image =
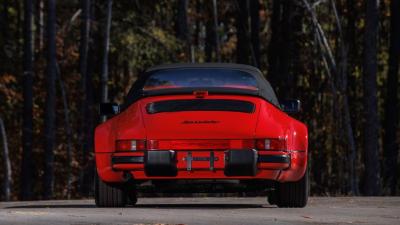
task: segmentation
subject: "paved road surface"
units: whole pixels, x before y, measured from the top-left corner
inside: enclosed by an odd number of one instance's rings
[[[0,224],[42,225],[59,224],[85,225],[94,224],[98,225],[107,224],[130,224],[210,224],[244,224],[248,225],[273,224],[400,224],[400,197],[352,198],[311,198],[308,206],[303,209],[281,209],[268,205],[263,197],[257,198],[140,198],[137,206],[125,208],[95,208],[93,200],[49,201],[0,203]]]

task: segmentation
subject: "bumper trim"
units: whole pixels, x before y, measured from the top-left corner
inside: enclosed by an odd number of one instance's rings
[[[112,164],[140,164],[145,163],[144,156],[112,156],[111,160]],[[258,155],[257,163],[285,163],[289,164],[290,162],[290,156],[288,155]],[[213,163],[211,163],[211,166],[213,166]]]
[[[288,155],[259,155],[258,158],[258,163],[290,163],[290,156]]]
[[[111,161],[113,165],[116,164],[139,164],[144,163],[144,157],[142,156],[112,156],[112,157]]]

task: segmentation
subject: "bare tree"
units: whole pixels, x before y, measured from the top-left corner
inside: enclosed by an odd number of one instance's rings
[[[102,66],[101,83],[101,102],[104,102],[103,103],[108,101],[108,84],[107,86],[108,80],[108,58],[109,52],[110,38],[110,34],[112,18],[112,0],[108,0],[107,3],[107,12],[104,36],[104,49]],[[101,121],[105,121],[106,117],[104,116],[103,116]]]
[[[273,86],[276,86],[278,78],[276,77],[278,76],[279,54],[280,38],[281,34],[280,30],[281,26],[280,27],[281,21],[281,1],[279,0],[273,0],[272,3],[272,13],[270,25],[271,27],[270,31],[271,35],[270,41],[268,47],[268,65],[269,63],[268,78],[270,82],[271,82]]]
[[[188,37],[188,20],[187,16],[188,4],[188,0],[178,0],[177,3],[177,12],[175,28],[176,30],[176,35],[179,39],[184,40],[186,41]]]
[[[380,174],[379,151],[379,124],[377,96],[377,58],[378,36],[378,27],[379,23],[378,12],[378,0],[366,0],[365,28],[364,37],[363,80],[364,131],[363,133],[364,137],[364,152],[365,170],[364,195],[380,195]]]
[[[251,35],[252,51],[253,65],[257,67],[261,66],[260,65],[260,40],[259,36],[260,28],[260,19],[259,15],[260,5],[259,0],[250,0],[250,7],[251,27]]]
[[[297,37],[302,33],[301,27],[303,14],[303,8],[298,5],[297,1],[291,1],[273,0],[273,9],[271,21],[271,40],[268,49],[268,58],[269,66],[268,77],[273,86],[276,87],[276,91],[278,95],[284,98],[291,98],[294,92],[295,86],[295,80],[298,78],[295,75],[300,73],[299,63],[295,60],[298,60],[298,53],[299,49],[297,45],[299,41]]]
[[[397,172],[399,144],[397,143],[396,136],[398,131],[399,113],[399,100],[397,96],[398,91],[399,73],[400,49],[400,0],[391,0],[390,5],[391,14],[390,21],[390,36],[389,59],[388,63],[389,67],[388,74],[386,98],[385,99],[385,110],[384,133],[384,154],[385,164],[384,171],[385,185],[390,191],[391,196],[396,194],[398,179],[398,172]]]
[[[5,201],[9,201],[11,196],[12,175],[12,171],[10,159],[9,154],[7,136],[4,123],[2,117],[0,117],[0,135],[2,139],[3,156],[4,170],[4,174],[3,187],[4,197]]]
[[[212,60],[213,52],[213,48],[215,45],[215,38],[216,36],[215,31],[216,33],[215,27],[213,24],[212,20],[207,20],[206,23],[205,28],[206,28],[205,47],[205,61],[207,62],[211,62]]]
[[[3,0],[2,5],[2,11],[0,24],[2,29],[1,31],[4,39],[5,38],[8,37],[8,29],[9,15],[8,10],[9,4],[8,0]]]
[[[221,61],[220,46],[220,40],[218,30],[218,12],[217,1],[215,0],[213,0],[213,14],[214,28],[215,40],[216,54],[217,62],[219,62]]]
[[[19,53],[21,52],[21,42],[18,40],[21,40],[21,30],[23,29],[19,29],[22,27],[22,12],[20,11],[23,11],[22,6],[22,1],[14,1],[14,5],[16,12],[16,19],[17,17],[16,26],[17,30],[16,28],[15,36],[16,52]]]
[[[343,124],[340,125],[344,128],[347,139],[347,145],[349,149],[348,154],[348,165],[350,182],[349,187],[351,194],[359,195],[357,178],[355,170],[356,152],[355,139],[352,126],[347,91],[348,83],[347,85],[348,68],[348,46],[344,39],[343,29],[341,23],[334,0],[331,0],[331,4],[335,18],[336,25],[339,35],[339,63],[337,63],[332,52],[332,48],[328,41],[324,31],[318,20],[315,10],[316,5],[311,5],[307,0],[303,0],[306,9],[309,13],[314,27],[317,44],[322,52],[322,57],[329,80],[330,87],[335,98],[335,105],[341,113]],[[335,78],[337,82],[333,82]]]
[[[92,118],[89,118],[90,105],[90,90],[88,90],[88,83],[90,82],[89,75],[89,70],[88,66],[89,58],[89,43],[90,39],[91,11],[91,0],[81,0],[82,13],[81,14],[81,28],[80,53],[79,52],[80,57],[79,61],[80,61],[81,86],[82,92],[82,103],[81,112],[82,118],[80,133],[80,139],[82,146],[82,158],[81,183],[81,191],[84,195],[88,195],[87,178],[86,173],[89,160],[90,136],[88,133],[90,129],[90,123],[89,123]]]
[[[20,200],[26,200],[31,199],[33,182],[33,165],[32,154],[33,132],[33,65],[34,51],[33,36],[32,25],[33,21],[32,19],[33,15],[32,11],[33,5],[31,0],[24,0],[24,43],[23,72],[23,117],[22,140],[23,150],[22,154],[20,192]]]
[[[38,49],[43,49],[44,41],[44,0],[37,0],[36,13],[36,23],[37,33],[37,37],[38,43],[37,41]]]
[[[236,0],[236,8],[237,12],[236,21],[236,25],[237,33],[236,31],[237,40],[236,51],[237,62],[243,64],[249,64],[249,48],[250,50],[248,35],[249,27],[248,4],[248,0]]]
[[[59,67],[57,63],[56,74],[57,78],[61,92],[61,94],[64,110],[64,120],[66,137],[67,159],[67,188],[66,192],[67,199],[71,199],[72,174],[72,170],[71,166],[72,160],[72,133],[71,122],[69,114],[70,111],[68,106],[68,102],[66,90],[65,85],[61,77],[61,73]]]
[[[9,46],[12,39],[10,39],[10,26],[9,21],[10,23],[9,16],[10,18],[9,11],[9,0],[3,0],[1,5],[0,6],[1,11],[0,18],[0,29],[1,35],[0,42],[2,46],[2,48],[5,48]],[[11,61],[8,55],[2,50],[0,52],[0,57],[2,58],[2,62],[0,68],[0,74],[4,74],[2,73],[7,72],[10,70],[9,66]]]
[[[54,185],[54,158],[55,136],[55,108],[56,92],[55,85],[57,69],[56,54],[56,0],[48,0],[47,31],[47,64],[46,87],[47,91],[45,111],[45,127],[44,131],[45,139],[44,145],[45,153],[45,160],[44,175],[43,177],[44,181],[43,196],[45,199],[49,199],[53,197]]]
[[[339,45],[338,47],[340,60],[339,63],[339,68],[336,70],[338,74],[336,75],[337,81],[338,93],[340,96],[339,102],[341,113],[343,123],[342,126],[344,129],[347,139],[348,148],[349,150],[347,155],[349,178],[350,181],[349,186],[350,192],[354,195],[359,195],[358,184],[358,180],[356,174],[355,168],[356,156],[356,147],[352,124],[350,114],[350,110],[348,98],[348,58],[349,44],[345,40],[340,18],[337,10],[335,0],[330,0],[331,4],[335,17],[336,24],[339,35]],[[351,24],[347,26],[354,26]]]
[[[176,36],[183,41],[186,45],[185,50],[186,48],[186,53],[189,59],[191,55],[191,45],[189,27],[188,22],[188,18],[187,14],[189,1],[187,0],[178,0],[177,3],[177,12],[175,28],[176,28]]]

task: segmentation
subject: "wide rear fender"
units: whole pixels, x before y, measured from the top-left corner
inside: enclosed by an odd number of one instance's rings
[[[282,170],[278,178],[278,181],[283,182],[297,181],[303,177],[307,166],[308,142],[308,131],[306,125],[288,115],[266,101],[265,103],[261,104],[259,117],[256,132],[256,138],[286,138],[287,142],[287,151],[291,157],[290,169]]]
[[[260,104],[260,111],[255,132],[255,138],[288,138],[287,135],[289,126],[288,125],[290,121],[288,116],[284,113],[271,104],[265,101]]]
[[[291,157],[291,164],[289,169],[281,172],[278,179],[280,182],[296,181],[300,180],[304,175],[307,167],[308,159],[308,131],[306,125],[290,117],[291,119],[288,125],[288,151]]]
[[[289,134],[287,135],[291,138],[290,145],[288,146],[288,150],[298,151],[302,151],[307,152],[308,150],[308,130],[306,125],[292,118],[291,117],[291,121],[289,123],[289,130],[288,128]]]
[[[138,140],[142,139],[146,139],[146,131],[142,120],[140,111],[139,106],[139,101],[129,107],[118,115],[110,119],[96,127],[95,132],[95,153],[115,152],[115,140],[134,139]]]

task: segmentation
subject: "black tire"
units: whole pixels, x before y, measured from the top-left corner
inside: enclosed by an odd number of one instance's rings
[[[268,198],[268,203],[271,205],[275,205],[276,203],[276,192],[274,191],[270,191],[268,194],[267,200]]]
[[[137,194],[136,190],[129,190],[127,193],[127,197],[128,199],[127,204],[132,206],[136,204],[138,199],[137,198]]]
[[[116,186],[112,186],[103,182],[98,176],[96,172],[95,177],[95,202],[97,207],[125,207],[127,202],[127,197],[124,191],[120,188]]]
[[[295,182],[277,183],[276,185],[275,196],[271,198],[272,202],[281,208],[304,208],[307,204],[309,193],[309,187],[308,168],[304,175],[300,180]]]

